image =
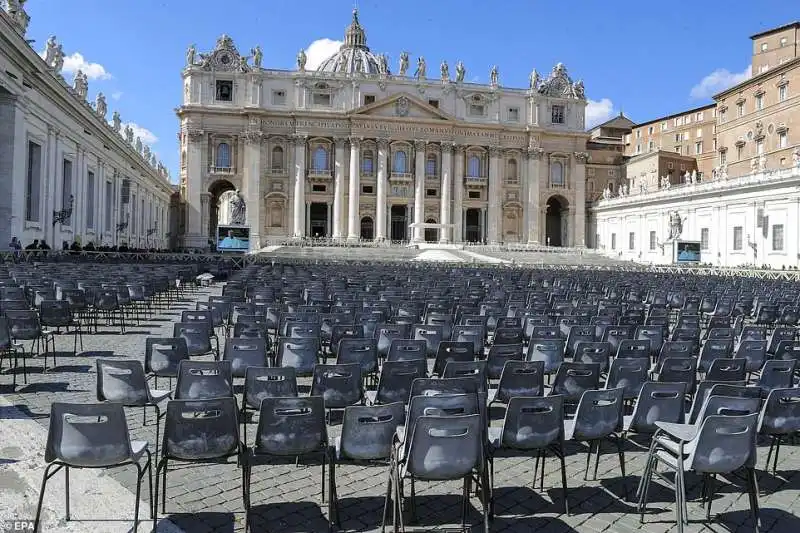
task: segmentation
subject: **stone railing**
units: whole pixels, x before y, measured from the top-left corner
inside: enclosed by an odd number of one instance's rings
[[[800,179],[800,165],[791,168],[760,171],[746,175],[733,178],[712,180],[695,183],[674,184],[670,187],[643,192],[636,192],[632,194],[610,198],[600,198],[595,204],[596,208],[607,209],[645,202],[655,202],[680,199],[690,195],[698,195],[716,193],[730,190],[763,185],[781,185],[782,183]]]

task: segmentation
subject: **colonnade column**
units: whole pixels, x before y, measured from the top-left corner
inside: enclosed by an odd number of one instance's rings
[[[335,146],[334,179],[334,193],[332,231],[332,238],[339,239],[343,238],[342,223],[342,213],[344,202],[344,178],[345,160],[344,156],[345,152],[345,138],[338,137],[334,139]]]
[[[204,238],[204,248],[208,247],[208,241],[210,237],[210,204],[211,194],[208,192],[202,192],[200,196],[201,204],[201,211],[202,215],[201,220],[201,234]],[[140,225],[141,215],[138,211],[141,208],[137,204],[136,213],[136,233],[140,235],[141,231]],[[131,226],[134,224],[132,213],[131,218],[128,228],[129,233],[128,246],[134,245],[132,244]],[[136,202],[139,203],[139,195],[137,194]],[[133,213],[133,206],[130,211]],[[132,198],[130,202],[134,202]]]
[[[421,226],[425,220],[424,216],[425,210],[424,206],[425,180],[425,152],[426,142],[421,140],[414,141],[415,151],[415,175],[414,218],[413,242],[421,242],[423,239],[423,229]]]
[[[260,191],[261,167],[261,149],[263,137],[260,131],[249,131],[244,134],[245,145],[244,156],[244,172],[243,181],[245,190],[244,195],[246,199],[246,222],[250,229],[249,244],[251,252],[261,248],[260,240],[262,200]]]
[[[387,218],[386,214],[387,190],[387,164],[389,144],[388,139],[378,139],[377,183],[377,195],[375,227],[375,241],[382,241],[386,239],[386,222]]]
[[[201,196],[204,170],[203,165],[203,145],[206,139],[205,132],[193,130],[183,134],[188,136],[187,142],[186,189],[186,225],[184,246],[191,248],[207,248],[207,237],[203,237],[202,231]],[[119,209],[115,225],[124,221],[124,213]],[[118,197],[121,193],[121,176],[115,189]]]
[[[453,143],[442,143],[441,148],[442,155],[441,174],[441,189],[440,224],[444,224],[440,231],[440,243],[449,243],[453,237],[451,237],[451,227],[446,225],[451,224],[451,190],[452,186],[451,181],[452,159]]]
[[[461,145],[455,145],[454,185],[454,210],[452,219],[454,223],[452,240],[456,243],[461,243],[463,239],[464,216],[463,207],[464,183],[464,162],[465,146]]]
[[[488,223],[487,225],[488,233],[487,237],[490,244],[497,244],[499,241],[499,231],[498,227],[500,210],[501,194],[500,182],[501,178],[500,173],[500,147],[490,147],[489,151],[490,155],[489,173],[488,200]]]
[[[360,196],[360,139],[352,136],[350,140],[349,196],[348,201],[348,234],[347,239],[351,241],[359,240],[360,234],[359,200]]]
[[[575,152],[574,157],[573,173],[572,177],[575,189],[574,223],[575,227],[573,231],[574,239],[573,246],[581,248],[585,246],[585,234],[586,230],[585,217],[586,202],[585,198],[586,190],[586,186],[585,165],[588,159],[588,153],[584,152]]]
[[[527,190],[528,194],[527,201],[527,218],[526,222],[528,230],[528,244],[539,244],[540,230],[540,205],[539,201],[540,193],[540,162],[543,152],[541,148],[536,147],[528,150],[527,167]]]
[[[305,190],[306,168],[306,136],[295,136],[295,170],[294,193],[293,199],[294,203],[293,208],[293,237],[302,239],[305,235]]]

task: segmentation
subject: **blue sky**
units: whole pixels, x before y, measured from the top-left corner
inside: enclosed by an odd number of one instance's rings
[[[711,94],[745,78],[751,57],[751,34],[794,20],[798,15],[794,2],[782,0],[738,1],[721,10],[708,0],[677,0],[667,3],[618,0],[610,3],[593,0],[552,1],[516,0],[362,0],[357,3],[371,50],[388,54],[394,71],[401,51],[408,51],[413,60],[422,54],[431,66],[446,58],[452,69],[458,59],[464,61],[469,81],[487,82],[490,66],[498,64],[501,85],[525,87],[532,67],[547,74],[556,62],[564,62],[574,79],[584,79],[590,106],[586,120],[598,122],[622,110],[635,121],[643,121],[709,102]],[[243,53],[256,45],[262,46],[265,67],[293,68],[298,50],[309,49],[309,66],[337,46],[351,17],[353,0],[286,2],[259,0],[29,0],[25,6],[31,18],[28,37],[36,41],[33,46],[41,52],[48,36],[55,34],[66,53],[65,72],[82,67],[89,77],[89,101],[101,90],[108,97],[109,113],[118,109],[124,122],[129,122],[167,165],[175,181],[178,167],[177,120],[173,110],[180,104],[182,89],[180,74],[188,44],[195,43],[200,52],[212,49],[219,34],[228,33]],[[65,75],[72,82],[72,71]]]

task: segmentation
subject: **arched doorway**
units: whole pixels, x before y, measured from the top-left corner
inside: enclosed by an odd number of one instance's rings
[[[467,208],[465,215],[465,242],[478,243],[482,242],[482,214],[480,209],[476,208]]]
[[[390,212],[391,224],[390,239],[393,241],[405,241],[409,238],[407,237],[408,221],[408,207],[405,205],[392,205]]]
[[[310,228],[310,236],[313,238],[324,238],[328,236],[328,204],[324,203],[315,202],[310,204],[309,210]]]
[[[361,219],[360,224],[360,235],[361,239],[366,240],[374,240],[374,223],[372,217],[366,216]]]
[[[567,225],[568,203],[565,198],[554,196],[548,199],[546,206],[545,235],[546,238],[545,242],[550,246],[557,246],[559,247],[568,245],[567,232]]]
[[[217,242],[217,227],[219,223],[220,216],[219,209],[220,197],[226,192],[235,190],[234,186],[230,181],[224,180],[217,180],[211,184],[208,191],[211,196],[209,203],[209,211],[208,215],[209,224],[208,228],[209,234],[208,238],[213,242]]]
[[[424,240],[427,242],[438,242],[438,236],[439,230],[436,228],[425,228],[424,233]],[[432,218],[428,218],[425,222],[427,224],[437,224],[436,220]]]

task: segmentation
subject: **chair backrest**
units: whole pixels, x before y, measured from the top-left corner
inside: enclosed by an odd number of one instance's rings
[[[571,326],[567,337],[566,350],[565,354],[569,357],[574,357],[576,353],[576,348],[579,342],[594,342],[595,338],[595,327],[590,325],[580,325],[576,324]]]
[[[51,406],[50,420],[45,452],[45,462],[59,461],[75,467],[93,467],[114,466],[132,460],[133,456],[123,404],[114,402],[92,403],[73,403],[53,402]]]
[[[686,389],[686,383],[671,383],[645,382],[640,391],[632,415],[630,430],[639,433],[653,433],[658,429],[655,422],[682,423],[684,419],[684,409]]]
[[[389,352],[392,341],[396,339],[408,339],[410,328],[410,326],[405,324],[381,324],[376,327],[374,334],[378,342],[378,351],[381,356],[387,357]]]
[[[756,427],[758,420],[758,412],[749,415],[731,416],[708,416],[701,425],[685,464],[691,469],[703,473],[729,473],[737,470],[754,459],[756,435]]]
[[[219,458],[229,457],[238,453],[241,445],[239,434],[238,412],[236,399],[231,396],[197,400],[181,399],[170,400],[167,404],[162,451],[162,456],[187,461],[200,461]]]
[[[769,341],[767,350],[769,354],[774,354],[780,342],[784,340],[791,341],[795,340],[798,331],[793,327],[777,326],[772,332],[769,337]]]
[[[478,395],[460,392],[451,392],[437,395],[415,395],[411,397],[408,407],[405,423],[405,436],[403,440],[403,446],[407,452],[416,421],[423,416],[459,416],[475,414],[479,414],[481,410],[478,401]]]
[[[739,342],[750,341],[766,341],[767,337],[767,332],[765,327],[752,325],[744,326],[739,336]]]
[[[690,418],[689,423],[700,425],[707,417],[718,415],[731,416],[735,416],[758,413],[761,407],[761,399],[757,397],[751,397],[735,396],[724,394],[717,394],[717,392],[726,393],[730,391],[723,390],[715,391],[713,389],[703,402],[696,417]]]
[[[377,340],[370,338],[342,338],[339,342],[336,361],[337,364],[358,363],[361,367],[362,374],[374,374],[378,369],[378,363]]]
[[[412,400],[415,396],[429,396],[459,394],[477,395],[479,391],[477,379],[468,377],[459,377],[455,378],[418,378],[413,381],[409,396]]]
[[[521,342],[518,344],[497,344],[490,347],[486,360],[488,376],[491,379],[499,379],[506,362],[511,360],[520,361],[524,360],[524,348]]]
[[[258,409],[263,399],[271,397],[283,397],[298,396],[298,390],[296,374],[292,367],[262,367],[250,366],[246,368],[245,376],[243,400],[248,407]]]
[[[733,340],[731,339],[708,339],[704,344],[701,350],[700,357],[698,361],[698,367],[701,372],[706,372],[709,368],[714,359],[721,358],[729,358],[732,352]]]
[[[774,353],[774,359],[779,360],[791,360],[800,361],[800,341],[792,340],[780,340],[778,343]]]
[[[413,327],[413,334],[412,338],[416,340],[421,340],[425,341],[427,354],[428,357],[434,357],[437,353],[440,344],[444,338],[443,326],[439,325],[428,325],[418,324]]]
[[[419,418],[415,424],[407,457],[407,470],[415,478],[425,480],[455,480],[467,477],[473,470],[484,468],[482,417],[478,414],[458,416],[424,416]],[[431,453],[435,453],[436,460],[431,459]]]
[[[800,388],[777,388],[770,391],[764,404],[759,420],[758,428],[760,433],[768,435],[790,435],[800,430]]]
[[[667,357],[661,363],[657,370],[658,378],[658,382],[687,383],[687,394],[692,394],[695,390],[697,367],[697,359],[693,357],[689,358],[677,358]]]
[[[181,337],[185,339],[190,356],[196,356],[208,353],[212,350],[211,337],[213,329],[210,322],[181,322],[173,324],[173,337]]]
[[[650,352],[651,356],[657,355],[661,349],[663,343],[664,333],[663,327],[654,325],[650,325],[646,326],[641,326],[637,327],[634,336],[635,339],[642,340],[650,340]]]
[[[523,334],[521,328],[511,327],[504,327],[500,328],[498,327],[495,331],[494,336],[492,341],[494,345],[498,345],[521,344],[523,341]]]
[[[213,325],[213,318],[212,314],[210,310],[186,310],[181,312],[181,318],[180,322],[188,323],[193,322],[201,322]]]
[[[540,361],[527,361],[507,360],[501,373],[495,398],[498,402],[509,403],[511,399],[517,397],[542,396],[544,391],[544,362]]]
[[[563,437],[563,398],[557,395],[545,397],[513,397],[509,399],[503,426],[500,447],[518,450],[533,450],[545,448]]]
[[[552,387],[552,394],[562,395],[565,402],[577,403],[583,393],[588,390],[597,389],[599,385],[600,373],[600,365],[596,363],[563,362],[559,367],[555,376]]]
[[[145,373],[161,377],[177,377],[178,373],[178,368],[181,361],[189,359],[188,347],[185,339],[181,337],[173,338],[151,338],[146,338],[145,363]]]
[[[460,341],[442,341],[439,345],[436,353],[433,368],[433,374],[438,375],[442,374],[446,365],[452,361],[472,361],[475,357],[474,347],[472,343]]]
[[[377,387],[375,403],[387,404],[398,402],[408,403],[412,384],[415,379],[426,377],[427,369],[427,363],[425,359],[415,359],[417,360],[397,361],[385,361],[382,365]]]
[[[266,338],[228,338],[225,343],[225,347],[222,359],[230,362],[233,377],[244,377],[248,366],[261,367],[268,366],[269,363],[267,354],[268,350]]]
[[[767,352],[767,340],[742,340],[736,348],[733,357],[746,359],[747,372],[754,372],[760,369],[763,365],[765,361]]]
[[[9,322],[11,335],[14,340],[31,340],[38,339],[41,334],[41,327],[37,313],[30,310],[5,310],[5,315]]]
[[[530,361],[542,361],[544,364],[544,371],[549,374],[557,371],[564,359],[565,340],[558,338],[548,338],[544,339],[532,338],[527,349],[526,359]]]
[[[347,406],[344,411],[339,449],[340,459],[361,460],[371,460],[388,459],[391,454],[393,440],[397,427],[404,423],[405,411],[403,402],[395,402],[390,404],[367,406]]]
[[[233,396],[233,380],[230,361],[208,361],[182,360],[179,365],[176,388],[174,398],[178,399],[197,400]]]
[[[8,319],[4,316],[0,316],[0,351],[4,351],[8,350],[12,348],[13,344],[11,336],[11,332]]]
[[[65,301],[55,300],[42,300],[39,305],[39,314],[41,326],[50,327],[63,327],[71,325],[72,321],[72,311],[69,303]]]
[[[623,399],[634,399],[638,396],[642,386],[648,380],[649,368],[649,359],[645,357],[633,359],[623,359],[617,358],[612,362],[606,381],[605,388],[618,388],[620,387],[624,389]]]
[[[602,373],[608,370],[611,353],[611,345],[607,342],[592,342],[580,341],[574,347],[574,356],[573,360],[576,362],[593,363],[599,363]]]
[[[294,368],[298,376],[310,376],[314,367],[317,363],[318,356],[320,349],[320,340],[317,338],[287,338],[283,337],[278,340],[278,350],[276,364],[277,366]]]
[[[148,404],[149,400],[148,387],[143,366],[140,361],[131,359],[96,359],[96,396],[98,401],[109,401],[121,403],[125,406],[143,406]]]
[[[261,403],[258,426],[254,449],[260,454],[280,456],[299,456],[323,450],[328,444],[324,402],[323,398],[319,396],[301,397],[264,398]]]
[[[486,393],[488,388],[488,378],[487,363],[485,360],[473,361],[458,361],[454,360],[447,363],[442,373],[441,377],[445,379],[454,378],[469,378],[475,380],[479,392]]]
[[[586,390],[581,394],[575,414],[575,423],[573,439],[578,440],[594,440],[606,437],[621,426],[623,414],[623,388],[595,390]]]
[[[727,382],[736,381],[741,381],[746,378],[747,370],[747,360],[743,358],[718,358],[713,360],[705,376],[706,380]]]
[[[638,359],[643,357],[648,358],[650,357],[651,344],[648,339],[623,339],[619,342],[616,354],[616,358],[631,358]]]
[[[758,381],[758,386],[765,392],[775,389],[790,388],[793,386],[795,372],[797,361],[793,359],[789,360],[770,360],[766,361],[761,371]]]
[[[349,364],[318,364],[314,367],[310,395],[323,397],[326,409],[343,408],[360,402],[363,396],[361,374],[361,368],[359,362]]]
[[[530,336],[531,340],[536,339],[559,339],[564,338],[561,334],[561,330],[559,326],[553,325],[549,325],[547,326],[534,326]]]

